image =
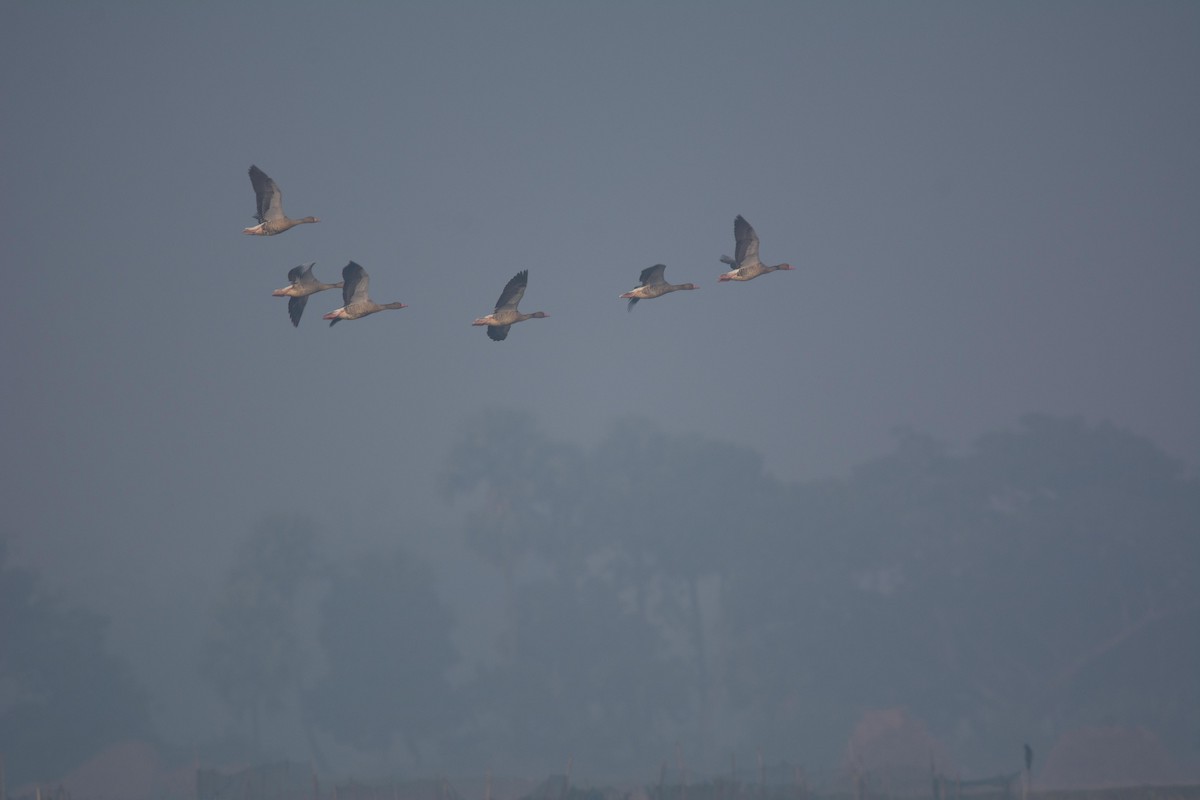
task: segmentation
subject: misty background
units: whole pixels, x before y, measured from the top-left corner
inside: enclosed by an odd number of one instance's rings
[[[826,769],[842,763],[853,726],[870,709],[902,707],[924,723],[965,775],[1007,770],[1025,740],[1044,753],[1062,733],[1087,725],[1146,726],[1182,766],[1199,764],[1200,568],[1200,305],[1199,8],[1189,3],[684,3],[210,4],[201,8],[4,2],[0,38],[0,193],[4,271],[0,573],[0,744],[11,781],[52,779],[111,742],[144,738],[181,759],[311,758],[340,773],[547,773],[573,758],[580,775],[641,775],[678,750],[699,770],[721,768],[736,751]],[[330,329],[319,315],[341,305],[337,291],[314,295],[298,329],[272,291],[302,262],[330,282],[351,258],[370,272],[372,299],[410,307]],[[323,220],[268,239],[241,235],[254,210],[251,162],[279,182],[288,214]],[[798,268],[740,285],[717,285],[739,212],[757,228],[764,261]],[[522,310],[549,312],[496,344],[472,326],[518,269],[531,272]],[[627,310],[618,296],[658,261],[670,280],[702,286]]]

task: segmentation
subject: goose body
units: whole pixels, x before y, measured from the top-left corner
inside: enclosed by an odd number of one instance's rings
[[[311,216],[298,219],[287,218],[282,209],[281,191],[274,181],[255,165],[251,165],[249,172],[250,179],[256,195],[256,218],[260,224],[243,229],[243,233],[250,235],[270,236],[284,232],[299,224],[320,222],[318,218]]]
[[[779,270],[793,270],[792,266],[786,263],[769,266],[762,263],[759,258],[759,239],[753,228],[742,216],[738,214],[734,224],[736,248],[734,259],[723,255],[720,260],[733,268],[719,277],[719,281],[747,281],[767,273]]]
[[[368,295],[369,276],[363,267],[352,261],[342,269],[343,306],[322,316],[329,321],[331,327],[341,320],[355,320],[383,310],[407,308],[405,303],[396,302],[381,304],[371,301]]]
[[[315,262],[311,262],[307,264],[294,267],[288,272],[289,285],[271,292],[273,296],[289,297],[288,308],[289,316],[294,326],[298,326],[301,317],[310,295],[324,290],[343,287],[343,282],[332,284],[326,284],[315,279],[312,272]]]
[[[526,314],[519,311],[517,307],[525,292],[528,279],[528,270],[522,270],[509,280],[498,300],[493,313],[475,320],[472,324],[476,326],[487,326],[487,335],[494,341],[502,341],[507,337],[510,326],[519,322],[535,318],[545,318],[550,315],[540,311]]]
[[[621,294],[620,298],[629,300],[628,307],[630,311],[639,300],[656,298],[668,293],[679,290],[693,290],[699,288],[692,283],[676,284],[667,283],[664,276],[666,266],[663,264],[656,265],[643,269],[639,277],[640,283],[638,287],[628,292]]]

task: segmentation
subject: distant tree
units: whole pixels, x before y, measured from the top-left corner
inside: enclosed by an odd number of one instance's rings
[[[656,621],[664,638],[688,643],[692,715],[688,743],[706,757],[715,741],[715,721],[723,713],[724,699],[721,681],[712,674],[723,672],[727,653],[724,641],[710,642],[709,632],[724,633],[720,618],[708,619],[703,608],[721,607],[724,582],[746,551],[756,548],[777,520],[782,496],[780,484],[766,475],[762,456],[752,450],[699,436],[666,433],[647,420],[631,419],[619,423],[591,454],[587,516],[597,551],[610,553],[607,569],[621,585],[618,590],[632,589],[636,610],[645,621]],[[701,583],[707,580],[710,596],[707,603],[702,601]]]
[[[690,688],[677,678],[687,665],[670,651],[669,643],[605,582],[593,576],[577,575],[530,580],[517,588],[519,661],[483,668],[467,688],[472,700],[471,731],[488,744],[478,748],[478,757],[505,765],[505,769],[538,770],[576,754],[595,770],[619,774],[642,768],[649,754],[666,751],[688,731],[691,720]]]
[[[509,621],[499,643],[503,658],[516,659],[514,581],[518,561],[533,553],[552,563],[581,558],[577,542],[571,538],[582,485],[583,455],[578,448],[550,440],[538,427],[528,413],[504,409],[492,409],[470,420],[453,448],[441,477],[442,488],[450,500],[468,497],[474,500],[465,529],[467,543],[501,572],[505,589],[504,603]]]
[[[798,536],[783,535],[730,579],[727,608],[742,655],[730,689],[743,707],[760,709],[763,728],[775,737],[803,738],[807,730],[848,731],[855,708],[904,705],[950,737],[957,754],[989,769],[988,757],[1031,732],[1115,719],[1150,725],[1184,740],[1188,716],[1200,703],[1195,681],[1183,676],[1200,672],[1200,642],[1191,634],[1200,624],[1200,591],[1190,577],[1200,565],[1198,484],[1149,442],[1106,425],[1089,426],[1078,420],[1030,415],[1017,430],[986,435],[960,456],[919,433],[901,432],[894,452],[856,469],[848,478],[796,487],[792,521]]]
[[[321,609],[320,639],[328,668],[308,694],[307,701],[313,720],[336,739],[366,751],[385,753],[395,737],[402,739],[415,764],[421,764],[425,753],[435,747],[464,712],[453,702],[446,676],[458,659],[451,637],[453,618],[437,592],[428,567],[401,549],[388,553],[373,554],[348,567],[336,570]]]
[[[201,649],[200,669],[236,719],[248,720],[255,749],[260,746],[261,715],[280,710],[288,700],[294,700],[310,661],[298,629],[297,607],[304,588],[317,576],[320,565],[315,549],[315,527],[304,519],[277,517],[258,524],[244,544],[224,586],[223,593],[213,609],[211,621]]]
[[[968,460],[970,478],[987,486],[987,525],[982,527],[972,586],[982,614],[991,611],[1001,636],[973,641],[980,661],[993,665],[987,690],[1024,700],[1023,718],[1009,722],[1011,731],[1032,720],[1062,727],[1115,721],[1149,725],[1175,742],[1195,739],[1195,715],[1200,706],[1200,688],[1193,676],[1200,673],[1200,588],[1194,577],[1200,567],[1200,482],[1185,475],[1182,465],[1147,440],[1108,424],[1089,425],[1078,419],[1029,414],[1018,429],[982,436]]]
[[[862,710],[906,706],[978,770],[996,768],[989,758],[1038,732],[1114,719],[1151,725],[1181,743],[1200,703],[1200,685],[1186,676],[1200,673],[1200,585],[1192,578],[1200,565],[1200,485],[1149,442],[1110,426],[1045,416],[1026,417],[1019,428],[982,437],[965,452],[955,452],[928,436],[901,429],[893,451],[838,478],[787,486],[769,477],[759,453],[696,436],[669,434],[644,421],[625,421],[589,451],[549,441],[525,414],[500,412],[477,419],[457,448],[445,483],[452,495],[475,500],[467,537],[506,574],[511,617],[506,661],[480,666],[471,685],[476,733],[485,751],[531,757],[531,749],[606,742],[605,717],[590,710],[592,700],[617,709],[631,696],[640,704],[635,741],[646,749],[681,742],[702,760],[718,747],[786,743],[783,759],[801,752],[818,764],[833,764]],[[563,721],[557,739],[523,723],[521,708],[537,719]],[[622,673],[626,645],[640,653],[642,673]],[[518,557],[550,566],[514,578]],[[624,696],[603,681],[619,674]]]
[[[483,669],[476,684],[482,707],[508,707],[495,698],[512,698],[526,710],[549,704],[544,713],[563,722],[553,745],[563,746],[572,725],[585,724],[576,738],[600,744],[606,726],[588,703],[623,708],[621,689],[636,693],[638,715],[627,715],[622,744],[604,744],[612,758],[631,747],[672,749],[678,741],[701,753],[712,742],[723,698],[719,676],[725,648],[709,641],[710,633],[722,631],[721,619],[704,611],[720,603],[721,581],[741,555],[779,517],[780,485],[765,474],[762,457],[750,450],[691,435],[667,434],[643,419],[625,420],[592,451],[548,440],[528,414],[496,410],[474,420],[454,450],[444,480],[451,497],[469,496],[477,502],[467,522],[467,539],[504,573],[509,620],[502,662]],[[536,748],[546,733],[520,727],[516,708],[480,727],[506,746]],[[547,567],[517,582],[514,569],[519,559],[532,559]],[[623,657],[637,660],[639,671],[624,673]]]
[[[90,611],[69,605],[40,588],[35,574],[6,564],[6,541],[0,536],[0,752],[5,758],[6,776],[10,787],[31,780],[48,780],[59,777],[102,746],[116,740],[148,736],[150,728],[146,693],[134,678],[128,664],[108,651],[105,641],[106,619]]]
[[[762,457],[751,450],[693,435],[668,435],[646,420],[631,419],[616,427],[599,445],[590,458],[588,515],[596,548],[613,550],[629,561],[640,612],[644,612],[648,583],[659,572],[686,583],[690,595],[699,576],[722,573],[745,543],[745,533],[761,523],[759,511],[768,510],[777,484],[765,475]]]

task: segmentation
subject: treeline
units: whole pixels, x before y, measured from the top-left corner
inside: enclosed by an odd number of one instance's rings
[[[451,453],[444,486],[471,509],[465,540],[502,574],[507,621],[497,638],[498,660],[475,678],[468,728],[487,748],[510,747],[512,755],[587,753],[617,772],[678,747],[699,765],[718,771],[731,752],[765,750],[770,758],[824,769],[843,760],[849,731],[865,709],[905,706],[978,775],[1012,767],[1004,758],[1025,740],[1045,754],[1058,732],[1086,723],[1144,724],[1181,749],[1195,748],[1193,710],[1199,708],[1200,586],[1191,578],[1200,564],[1200,494],[1197,483],[1151,443],[1110,426],[1044,416],[1027,416],[1016,430],[988,434],[960,454],[919,433],[899,433],[894,451],[839,479],[789,485],[771,477],[755,451],[693,435],[671,435],[643,421],[626,421],[592,449],[548,438],[526,414],[498,411],[477,418]]]
[[[440,470],[446,501],[462,511],[461,548],[486,564],[485,578],[449,595],[423,561],[401,545],[358,559],[339,559],[308,520],[284,518],[263,522],[247,540],[202,635],[198,667],[253,741],[264,718],[290,710],[302,723],[314,759],[349,751],[375,754],[415,772],[545,774],[574,758],[588,774],[637,778],[662,759],[686,761],[695,774],[719,774],[739,751],[822,771],[845,762],[850,731],[865,710],[902,706],[925,723],[959,764],[978,775],[1008,770],[1021,741],[1045,754],[1059,733],[1083,724],[1138,724],[1153,729],[1182,757],[1196,757],[1195,709],[1200,708],[1200,582],[1200,484],[1150,442],[1110,426],[1044,416],[1028,416],[1016,429],[987,434],[960,453],[918,433],[899,433],[893,451],[840,478],[795,484],[773,478],[750,449],[629,419],[591,448],[548,436],[528,414],[498,409],[468,421]],[[0,748],[13,752],[16,730],[59,703],[37,681],[80,679],[72,674],[37,675],[36,663],[78,662],[79,654],[50,653],[34,638],[5,635],[34,645],[0,654],[0,677],[38,707],[0,704]],[[144,726],[143,701],[122,670],[87,650],[118,690],[120,711],[91,740]],[[17,602],[29,577],[11,569],[2,571],[6,625],[26,625],[32,609]],[[60,627],[94,648],[96,623],[65,613],[42,628]],[[461,639],[488,619],[486,641]]]

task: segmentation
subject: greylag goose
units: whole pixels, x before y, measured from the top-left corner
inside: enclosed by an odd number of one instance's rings
[[[666,268],[664,264],[657,264],[642,270],[639,277],[640,285],[635,289],[620,295],[621,299],[629,299],[628,310],[630,311],[639,300],[656,298],[668,293],[678,290],[691,290],[699,288],[692,283],[678,284],[670,284],[665,281],[664,273]]]
[[[525,292],[528,278],[528,270],[522,270],[509,280],[498,300],[493,313],[475,320],[472,324],[476,326],[487,326],[487,334],[493,341],[501,341],[505,339],[512,324],[533,318],[545,318],[550,315],[540,311],[527,314],[520,312],[517,307]]]
[[[251,165],[249,172],[250,179],[256,195],[256,201],[258,225],[246,228],[243,232],[250,235],[270,236],[284,232],[299,224],[320,222],[317,217],[309,216],[299,219],[287,218],[282,209],[281,191],[274,181],[255,165]]]
[[[778,270],[793,270],[792,266],[786,263],[770,266],[763,264],[759,259],[759,240],[754,228],[739,214],[735,219],[734,227],[736,244],[735,259],[723,255],[720,260],[734,268],[720,276],[719,281],[747,281],[764,274]]]
[[[299,322],[308,300],[308,296],[324,290],[343,287],[344,282],[329,284],[322,283],[315,279],[312,272],[315,262],[311,262],[307,264],[294,267],[288,272],[289,286],[273,291],[271,295],[288,297],[288,313],[293,325],[298,327]]]
[[[370,300],[368,294],[369,276],[363,267],[352,261],[342,269],[343,283],[343,298],[344,306],[324,315],[323,319],[331,320],[331,327],[341,320],[354,320],[384,310],[406,308],[406,304],[399,302],[379,304]]]

